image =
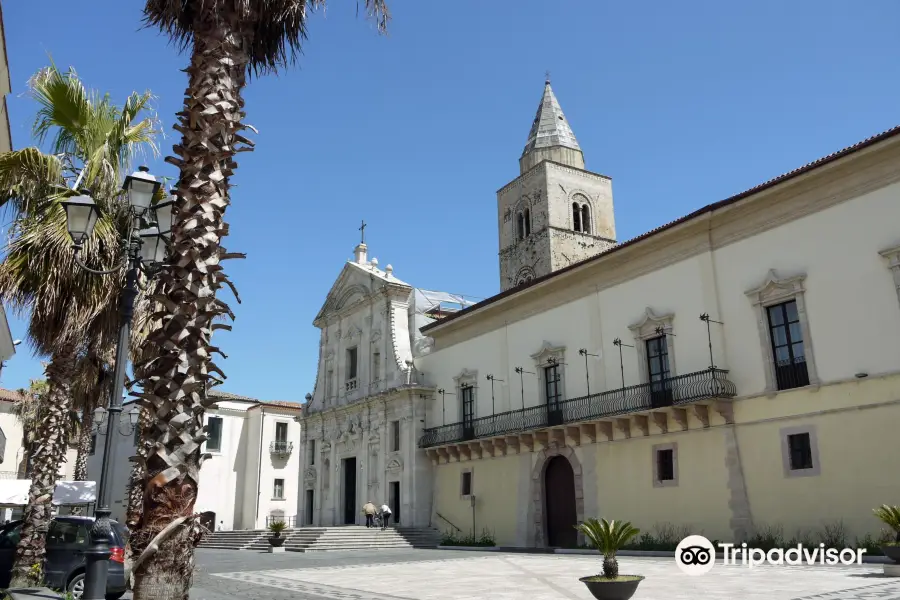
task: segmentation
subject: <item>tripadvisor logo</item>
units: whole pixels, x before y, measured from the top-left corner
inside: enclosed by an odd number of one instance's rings
[[[779,548],[766,551],[762,549],[749,547],[745,542],[739,545],[731,543],[718,543],[716,548],[707,538],[697,535],[692,535],[683,539],[678,545],[675,552],[676,565],[684,573],[693,576],[703,575],[711,571],[714,565],[717,551],[723,555],[723,564],[746,566],[750,568],[762,565],[848,565],[861,564],[865,549],[844,549],[826,548],[823,543],[815,547],[803,547],[801,543],[794,547],[783,549]]]

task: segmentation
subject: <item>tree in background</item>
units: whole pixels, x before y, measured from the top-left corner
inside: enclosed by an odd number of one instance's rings
[[[87,264],[109,267],[121,261],[121,247],[127,227],[126,203],[120,198],[121,176],[137,153],[156,150],[153,140],[155,118],[142,118],[152,98],[149,93],[131,95],[121,109],[97,94],[87,91],[73,69],[63,73],[53,66],[40,70],[29,82],[30,95],[40,106],[32,129],[38,144],[49,143],[50,153],[35,147],[0,154],[0,204],[12,209],[13,217],[5,258],[0,265],[0,297],[20,314],[29,314],[27,338],[37,354],[49,357],[46,369],[47,388],[30,455],[32,481],[12,573],[12,585],[30,585],[42,570],[45,553],[45,536],[51,520],[51,502],[59,465],[64,459],[72,430],[68,422],[73,411],[72,386],[77,380],[77,360],[92,348],[114,348],[118,323],[118,299],[125,273],[100,278],[85,272],[74,264],[62,201],[86,189],[99,206],[100,218],[81,255]]]

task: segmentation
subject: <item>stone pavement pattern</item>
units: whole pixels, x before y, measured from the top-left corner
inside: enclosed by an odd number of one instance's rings
[[[596,572],[601,564],[597,557],[500,554],[448,558],[445,551],[438,560],[381,560],[382,556],[368,556],[368,563],[344,564],[243,571],[212,574],[212,578],[226,580],[235,587],[258,586],[259,591],[277,589],[281,598],[344,600],[586,600],[593,598],[577,578]],[[717,564],[711,573],[700,577],[689,577],[678,570],[673,559],[623,557],[619,560],[620,572],[641,574],[647,577],[634,596],[634,600],[695,600],[708,598],[762,600],[900,600],[900,580],[880,576],[881,564],[846,567],[769,566],[753,568]],[[436,553],[422,550],[417,556],[426,558]],[[218,600],[215,596],[196,600]],[[257,593],[258,598],[269,598]]]

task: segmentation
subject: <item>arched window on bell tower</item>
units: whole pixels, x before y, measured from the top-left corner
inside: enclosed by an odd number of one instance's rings
[[[588,204],[583,204],[581,208],[581,218],[582,232],[589,234],[591,233],[591,223],[590,210]]]
[[[523,240],[525,233],[525,221],[523,213],[520,211],[517,215],[517,240]]]
[[[581,209],[578,203],[576,202],[572,204],[573,216],[573,229],[576,233],[581,231]]]
[[[531,222],[530,209],[526,208],[524,211],[524,234],[526,237],[530,235],[531,231]]]

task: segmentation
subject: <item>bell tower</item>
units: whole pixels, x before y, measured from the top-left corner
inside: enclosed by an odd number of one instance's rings
[[[520,175],[497,192],[501,291],[524,284],[602,252],[616,244],[611,178],[586,170],[583,153],[554,93],[548,75],[540,103],[519,162]]]

